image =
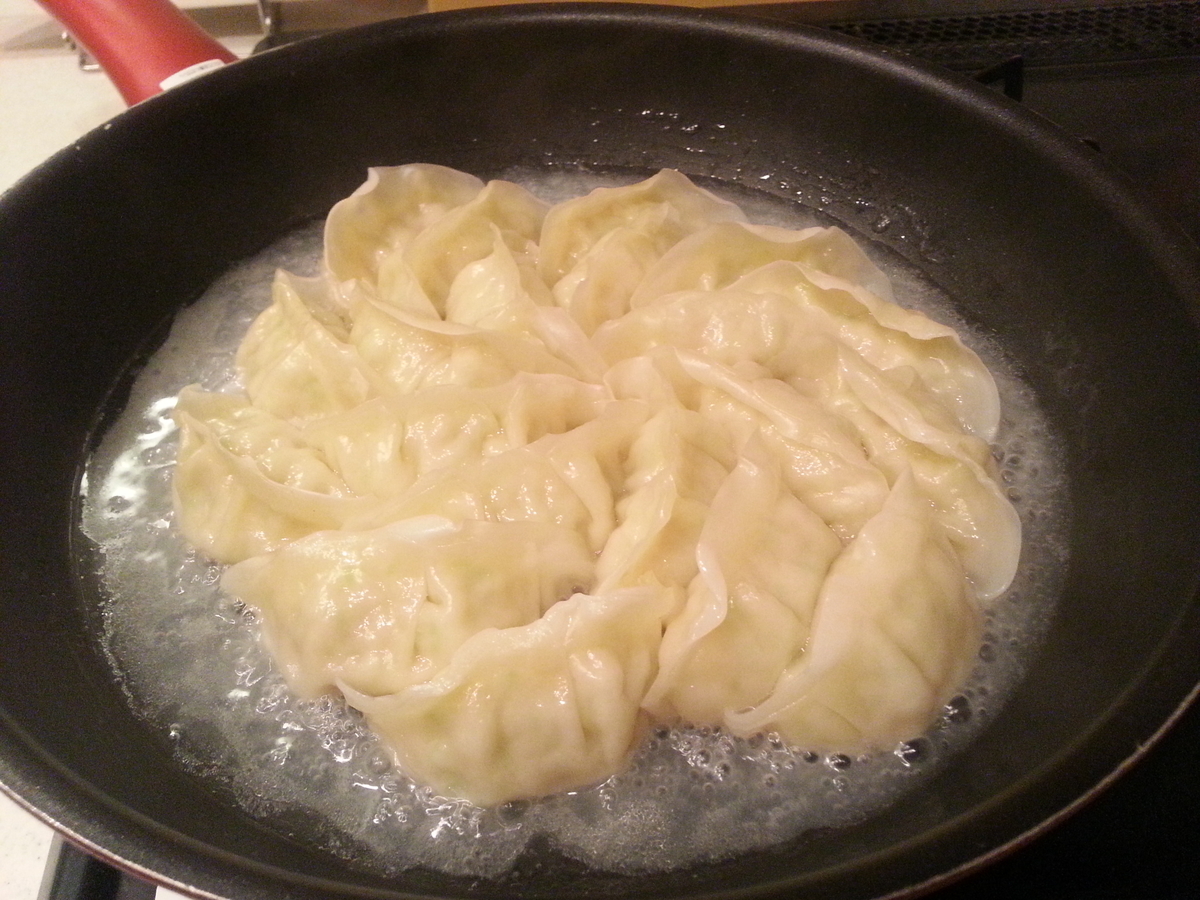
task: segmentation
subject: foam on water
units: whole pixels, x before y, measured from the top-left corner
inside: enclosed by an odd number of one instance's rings
[[[1030,389],[1015,378],[1000,349],[972,334],[936,288],[884,249],[868,247],[904,304],[919,307],[954,326],[989,364],[999,384],[1006,414],[994,451],[1006,487],[1021,514],[1025,536],[1021,567],[1014,585],[990,610],[977,670],[926,736],[870,757],[818,756],[787,748],[769,735],[743,740],[709,728],[658,729],[647,735],[628,769],[597,786],[532,803],[514,803],[487,810],[437,796],[398,772],[359,714],[334,697],[308,703],[293,697],[257,640],[253,616],[219,591],[220,568],[193,552],[173,527],[170,487],[177,438],[170,414],[177,392],[191,382],[213,390],[235,386],[232,360],[251,319],[268,303],[275,269],[310,275],[319,267],[320,227],[300,230],[225,276],[197,303],[180,314],[167,341],[138,376],[128,403],[90,458],[81,490],[81,526],[96,548],[95,561],[105,593],[105,648],[133,708],[173,743],[180,763],[212,779],[251,814],[304,841],[384,873],[420,865],[471,876],[502,875],[535,835],[547,835],[559,850],[596,868],[617,871],[661,871],[784,841],[804,831],[858,821],[920,784],[948,757],[963,748],[1004,703],[1052,613],[1065,551],[1065,483],[1058,449]],[[748,205],[741,191],[734,197],[758,221],[794,226],[812,223],[801,212],[769,197]],[[530,185],[552,203],[611,180],[561,174]]]

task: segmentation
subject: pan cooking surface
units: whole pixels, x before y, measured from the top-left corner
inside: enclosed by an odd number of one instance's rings
[[[233,355],[252,317],[269,303],[271,278],[278,267],[301,275],[316,274],[322,231],[308,225],[225,275],[175,323],[171,335],[136,378],[129,403],[88,463],[81,527],[97,549],[84,563],[98,570],[104,587],[105,650],[133,707],[172,747],[181,765],[223,785],[247,812],[267,823],[311,822],[296,835],[316,849],[355,859],[355,865],[388,873],[419,864],[458,874],[495,877],[507,871],[535,836],[548,835],[554,847],[596,869],[631,872],[671,869],[793,839],[806,831],[857,822],[916,788],[998,714],[1045,630],[1061,583],[1067,521],[1062,453],[1029,388],[1014,375],[1003,351],[956,316],[953,301],[889,250],[858,236],[890,278],[901,302],[951,324],[985,357],[1002,388],[1005,424],[994,448],[1004,483],[1022,513],[1025,542],[1021,573],[1007,595],[990,609],[980,666],[928,735],[895,750],[857,758],[789,751],[777,738],[740,739],[705,728],[662,729],[643,744],[630,769],[595,787],[531,804],[524,802],[487,810],[438,796],[403,777],[357,714],[336,698],[304,702],[292,696],[261,645],[247,613],[217,588],[220,568],[196,553],[172,527],[170,482],[177,441],[170,413],[177,390],[192,383],[214,391],[231,384]],[[742,205],[754,222],[797,228],[829,218],[787,201],[713,183],[708,187]],[[550,202],[630,179],[551,169],[521,173],[528,186]]]

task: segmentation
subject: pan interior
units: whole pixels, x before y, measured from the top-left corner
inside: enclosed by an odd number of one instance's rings
[[[592,868],[627,873],[676,869],[794,840],[805,833],[862,821],[929,779],[999,713],[1045,631],[1062,581],[1068,522],[1063,452],[1031,390],[997,346],[958,315],[953,300],[891,250],[857,237],[891,281],[901,302],[954,326],[988,362],[1002,388],[1005,417],[994,451],[1001,477],[1022,514],[1025,543],[1020,573],[1009,593],[990,608],[985,641],[975,673],[926,736],[874,754],[821,756],[786,747],[772,735],[744,741],[708,728],[661,729],[642,744],[629,770],[589,789],[540,801],[486,810],[437,795],[403,777],[355,712],[336,697],[308,703],[294,698],[257,640],[253,618],[218,590],[219,567],[196,554],[172,527],[170,480],[176,445],[171,409],[178,390],[193,382],[210,391],[237,386],[231,359],[252,317],[268,304],[275,270],[307,275],[318,273],[322,231],[319,223],[302,228],[222,277],[177,319],[166,342],[137,373],[128,400],[88,461],[80,523],[94,550],[82,558],[86,580],[99,575],[106,655],[132,706],[188,769],[216,781],[249,815],[293,832],[297,839],[385,875],[418,865],[467,876],[502,876],[536,838]],[[741,205],[755,222],[797,228],[833,222],[830,216],[769,194],[710,183],[706,186]],[[634,174],[544,170],[505,173],[550,202],[633,180]]]

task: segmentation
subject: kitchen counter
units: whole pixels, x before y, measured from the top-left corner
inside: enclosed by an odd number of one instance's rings
[[[36,165],[83,134],[119,113],[124,106],[116,90],[102,74],[80,71],[77,55],[61,40],[61,29],[31,0],[0,0],[0,119],[4,124],[0,145],[0,189],[6,189]]]

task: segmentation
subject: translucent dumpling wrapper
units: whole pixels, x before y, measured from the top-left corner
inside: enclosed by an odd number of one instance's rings
[[[961,547],[967,570],[985,600],[999,595],[1014,577],[1019,556],[1020,522],[989,470],[991,450],[985,440],[958,418],[956,407],[945,402],[919,375],[919,364],[878,368],[845,340],[836,319],[779,293],[745,291],[744,279],[727,288],[668,294],[599,329],[594,338],[607,359],[614,363],[674,345],[685,373],[726,395],[715,399],[727,421],[739,403],[772,418],[764,433],[777,440],[781,426],[793,441],[779,450],[800,450],[797,444],[819,442],[822,450],[840,450],[823,461],[808,453],[804,461],[819,467],[805,470],[793,464],[797,490],[811,502],[822,489],[811,477],[824,475],[840,463],[866,462],[876,472],[848,473],[851,479],[825,491],[827,520],[843,534],[860,526],[873,508],[851,505],[844,520],[832,504],[853,504],[866,489],[875,494],[897,477],[904,460],[909,461]],[[955,342],[932,344],[965,371],[961,381],[973,389],[982,378],[995,385],[976,355]],[[989,413],[975,424],[994,432]],[[917,358],[909,347],[906,358]]]
[[[751,441],[714,496],[694,547],[698,572],[688,586],[686,606],[666,627],[660,651],[660,669],[644,703],[664,719],[723,724],[728,713],[762,702],[774,687],[780,673],[805,651],[818,594],[832,563],[841,551],[841,542],[821,518],[786,489],[777,464],[759,441]],[[726,672],[725,678],[710,678],[712,671]]]
[[[626,476],[616,503],[617,525],[600,553],[596,573],[603,589],[649,582],[680,587],[686,586],[697,573],[696,543],[714,497],[736,460],[724,434],[690,409],[666,407],[652,418],[629,445]]]
[[[893,745],[922,732],[929,722],[931,706],[943,702],[967,674],[980,640],[981,616],[954,551],[939,530],[929,506],[917,490],[915,480],[906,474],[898,480],[881,512],[866,525],[833,563],[818,596],[807,651],[782,673],[771,695],[751,709],[730,711],[725,722],[734,733],[746,735],[770,730],[819,753],[864,746]]]
[[[325,268],[335,281],[361,280],[370,283],[377,281],[381,265],[391,256],[404,253],[414,238],[451,211],[470,202],[485,188],[484,183],[474,176],[442,166],[416,165],[410,166],[371,168],[365,183],[351,195],[333,206],[327,218],[325,233]]]
[[[892,746],[924,732],[972,668],[988,603],[1007,589],[1020,559],[1020,521],[996,480],[990,447],[1000,416],[993,376],[951,327],[896,304],[886,278],[841,230],[750,225],[739,208],[671,171],[550,206],[524,188],[431,165],[371,169],[365,185],[333,208],[326,223],[324,273],[310,280],[279,274],[271,305],[252,325],[237,360],[240,382],[221,394],[185,390],[174,413],[182,435],[173,488],[180,531],[203,552],[229,566],[222,585],[257,612],[264,641],[291,687],[305,698],[336,691],[362,712],[407,776],[441,794],[487,805],[583,788],[622,770],[650,725],[708,725],[745,738],[769,730],[799,748],[852,754]]]
[[[470,201],[449,211],[427,227],[417,232],[401,252],[387,258],[380,267],[380,296],[386,299],[389,268],[396,260],[408,268],[435,309],[443,318],[447,317],[446,305],[455,281],[468,266],[493,254],[498,243],[508,250],[520,270],[532,270],[524,280],[527,287],[538,290],[532,271],[537,261],[537,241],[548,206],[526,190],[510,182],[494,181],[489,183]]]
[[[745,219],[744,213],[735,205],[699,188],[679,172],[664,169],[644,182],[622,187],[597,189],[585,196],[565,201],[547,213],[540,239],[539,269],[546,283],[553,287],[590,253],[596,245],[627,228],[643,233],[652,240],[659,256],[684,238],[714,222]]]
[[[180,529],[190,542],[219,562],[231,563],[264,553],[315,530],[340,527],[349,517],[364,510],[363,504],[293,426],[233,395],[209,394],[190,387],[180,394],[173,416],[182,434],[172,486]]]
[[[257,407],[290,420],[311,419],[351,409],[377,393],[381,380],[370,370],[349,341],[349,323],[332,310],[322,281],[299,279],[281,272],[274,282],[271,304],[254,322],[238,350],[237,364],[247,395]]]
[[[363,711],[374,729],[392,744],[404,769],[421,781],[481,805],[537,797],[602,781],[626,763],[645,720],[639,705],[656,667],[657,647],[669,603],[666,591],[638,587],[601,595],[580,594],[556,604],[534,623],[517,628],[481,630],[459,648],[450,665],[430,680],[394,694],[372,697],[341,686],[351,703]]]
[[[574,530],[540,523],[495,523],[471,520],[457,525],[435,515],[399,521],[374,531],[317,531],[272,553],[251,558],[227,570],[223,586],[262,612],[271,653],[295,689],[306,697],[315,697],[341,683],[365,694],[392,693],[442,670],[465,640],[483,629],[517,627],[536,621],[551,605],[570,596],[592,579],[593,555]]]
[[[592,420],[602,409],[605,397],[602,388],[566,376],[521,374],[502,384],[485,388],[439,386],[406,396],[374,398],[345,413],[329,416],[302,428],[304,441],[324,454],[325,461],[355,493],[383,498],[395,498],[428,473],[524,446],[548,434],[564,433]]]

